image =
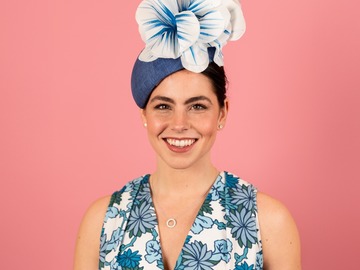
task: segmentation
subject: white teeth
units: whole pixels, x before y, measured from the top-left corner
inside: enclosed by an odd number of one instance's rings
[[[176,139],[166,139],[167,143],[169,143],[171,145],[182,148],[182,147],[189,146],[195,142],[195,139],[178,140]]]

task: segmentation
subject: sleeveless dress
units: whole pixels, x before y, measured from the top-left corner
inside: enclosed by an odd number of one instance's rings
[[[214,269],[255,270],[263,270],[263,257],[257,212],[256,195],[257,191],[252,185],[232,174],[224,171],[219,174],[199,211],[189,232],[176,263],[175,270],[210,270]],[[99,269],[103,270],[164,269],[162,258],[157,219],[151,196],[149,180],[149,175],[145,175],[128,183],[119,191],[112,195],[105,218],[101,234]]]

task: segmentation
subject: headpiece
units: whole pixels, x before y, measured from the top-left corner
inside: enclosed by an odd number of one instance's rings
[[[132,73],[131,83],[132,93],[135,101],[140,108],[144,108],[153,89],[166,77],[175,72],[185,68],[190,71],[199,73],[205,70],[212,61],[219,66],[223,66],[223,60],[222,47],[230,40],[240,39],[245,30],[245,23],[240,4],[237,0],[142,0],[136,12],[136,19],[141,37],[146,44],[135,63]]]

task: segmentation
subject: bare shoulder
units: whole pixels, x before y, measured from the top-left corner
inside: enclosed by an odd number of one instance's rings
[[[85,214],[82,220],[77,237],[75,254],[74,267],[75,270],[98,270],[99,256],[100,236],[103,223],[104,219],[110,200],[111,196],[107,196],[97,200],[90,205]]]
[[[286,207],[279,201],[264,193],[258,192],[257,197],[258,210],[260,229],[263,247],[264,265],[264,269],[269,270],[275,269],[278,270],[301,270],[301,254],[300,239],[297,227],[292,216]]]

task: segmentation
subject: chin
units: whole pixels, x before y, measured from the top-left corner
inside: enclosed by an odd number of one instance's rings
[[[170,168],[176,170],[185,170],[190,168],[195,164],[191,163],[185,161],[183,162],[165,162],[166,165]]]
[[[207,159],[207,155],[205,154],[206,155],[196,156],[198,157],[190,156],[185,156],[181,157],[177,156],[178,157],[172,156],[160,156],[161,163],[165,164],[170,168],[176,170],[184,170],[199,167],[200,164],[204,164],[205,163]]]

